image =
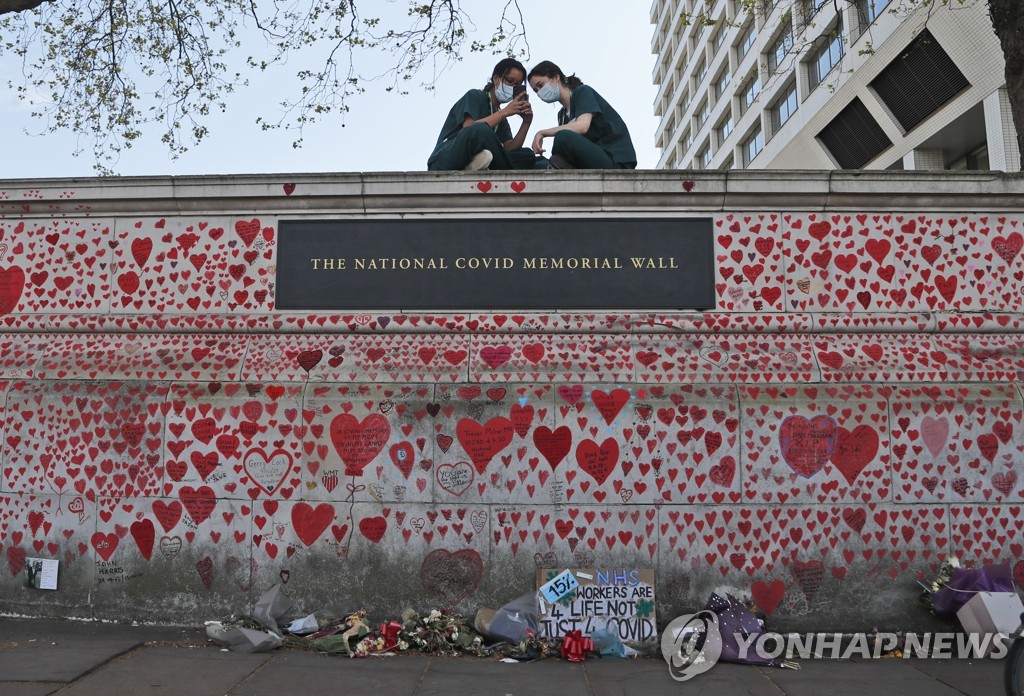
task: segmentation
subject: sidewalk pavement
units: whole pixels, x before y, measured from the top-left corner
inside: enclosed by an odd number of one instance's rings
[[[202,628],[137,626],[42,619],[0,618],[0,693],[4,696],[38,696],[57,693],[68,696],[156,694],[198,696],[271,696],[337,693],[466,696],[482,694],[511,695],[603,696],[699,693],[703,696],[796,696],[888,694],[903,696],[997,696],[1002,693],[1002,660],[804,660],[800,671],[722,664],[684,684],[671,679],[664,661],[647,658],[631,660],[589,659],[579,665],[556,659],[514,664],[472,657],[444,658],[405,654],[393,657],[358,659],[283,649],[263,654],[232,653],[207,643]]]

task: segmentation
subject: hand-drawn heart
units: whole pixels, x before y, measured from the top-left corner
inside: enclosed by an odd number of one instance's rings
[[[246,247],[250,246],[260,231],[260,221],[257,217],[249,221],[237,221],[235,224],[235,230],[244,243]]]
[[[194,489],[190,486],[183,486],[179,493],[179,499],[193,521],[197,525],[208,519],[216,507],[217,501],[214,491],[209,486],[204,486]]]
[[[171,537],[167,536],[163,536],[160,541],[159,546],[161,553],[168,561],[173,560],[180,551],[182,546],[182,539],[178,536]]]
[[[511,359],[512,353],[512,348],[506,345],[500,346],[485,346],[480,352],[481,358],[490,368],[496,368],[506,363]]]
[[[862,424],[850,431],[842,427],[838,428],[835,447],[829,457],[832,463],[836,466],[847,481],[851,486],[862,470],[875,458],[879,448],[879,437],[875,429],[870,426]]]
[[[444,490],[457,496],[461,496],[470,486],[474,478],[474,473],[473,468],[468,462],[459,462],[455,464],[442,464],[436,468],[436,479],[438,483]]]
[[[1024,237],[1018,232],[1013,232],[1005,238],[997,236],[992,239],[992,246],[997,255],[1009,265],[1019,253],[1024,245]]]
[[[390,437],[390,426],[387,418],[379,413],[368,415],[362,422],[350,414],[340,414],[333,419],[330,426],[330,435],[332,443],[345,465],[345,476],[361,476],[364,469],[380,453]]]
[[[619,447],[614,438],[607,438],[599,447],[595,441],[588,439],[582,441],[576,449],[576,459],[581,468],[596,480],[599,485],[604,483],[616,466],[619,456]]]
[[[835,448],[838,426],[835,420],[827,416],[818,416],[811,420],[799,415],[793,415],[784,420],[779,429],[779,439],[782,455],[787,464],[798,474],[806,478],[810,478],[824,467]]]
[[[1013,471],[996,473],[992,478],[993,487],[1000,491],[1003,495],[1009,497],[1017,486],[1017,474]]]
[[[312,546],[334,519],[335,515],[333,506],[328,503],[319,504],[314,508],[305,502],[299,502],[293,506],[291,516],[293,526],[298,537],[307,546]]]
[[[18,546],[9,546],[6,550],[6,556],[8,564],[8,568],[12,577],[16,576],[24,570],[27,556],[26,550]]]
[[[546,426],[540,425],[534,431],[533,440],[536,447],[549,464],[553,470],[562,462],[572,448],[572,437],[571,430],[566,426],[560,426],[553,431]]]
[[[299,353],[295,361],[308,373],[319,364],[323,356],[323,351],[318,349],[316,350],[307,350]]]
[[[292,467],[293,457],[289,452],[279,449],[275,450],[268,455],[261,447],[255,447],[246,452],[243,458],[243,468],[247,476],[261,489],[268,494],[273,494],[284,481]]]
[[[925,445],[933,457],[938,457],[945,447],[949,434],[949,421],[945,418],[933,418],[929,416],[925,416],[922,420],[921,425],[921,432]]]
[[[752,584],[751,589],[752,597],[757,606],[768,616],[772,615],[784,596],[785,590],[785,584],[781,579],[776,579],[769,584],[762,581],[756,581]]]
[[[22,269],[16,265],[9,268],[0,268],[0,316],[10,313],[17,305],[21,297],[24,287],[25,281],[25,275]]]
[[[482,425],[476,421],[466,418],[459,421],[456,430],[458,440],[474,465],[478,473],[482,475],[492,458],[510,444],[514,435],[514,428],[512,423],[508,418],[496,417]]]
[[[717,485],[727,488],[731,486],[733,480],[735,475],[736,467],[735,459],[731,456],[727,456],[722,458],[719,464],[712,467],[709,473],[710,480]]]
[[[409,479],[415,460],[415,452],[413,446],[410,442],[404,441],[392,445],[389,449],[389,455],[392,461],[401,472],[405,479]]]
[[[113,533],[109,533],[95,532],[91,538],[91,543],[97,554],[105,561],[109,561],[119,545],[119,537]]]
[[[439,599],[443,608],[451,608],[456,606],[462,601],[475,593],[482,579],[483,573],[483,562],[479,553],[471,548],[452,552],[440,548],[428,554],[421,564],[420,577],[422,585],[428,594]]]
[[[381,516],[364,518],[359,521],[359,529],[362,535],[369,540],[375,543],[379,543],[383,537],[387,529],[387,521],[385,517]]]
[[[297,186],[293,183],[284,183],[283,186],[283,190],[286,196],[291,196],[295,190]]]
[[[567,386],[563,385],[558,388],[558,395],[571,405],[575,405],[583,395],[584,390],[582,385]]]
[[[1016,563],[1013,570],[1013,576],[1014,580],[1020,588],[1024,589],[1024,559]]]
[[[525,438],[528,432],[534,416],[534,408],[530,405],[522,406],[516,404],[511,407],[510,417],[515,431],[520,437]]]
[[[812,601],[820,587],[824,574],[824,565],[822,561],[814,560],[804,562],[793,560],[790,566],[798,584],[806,597],[808,601]]]
[[[155,527],[152,521],[148,519],[144,519],[133,523],[130,527],[130,532],[138,547],[142,555],[147,561],[151,559],[155,538]]]
[[[148,237],[134,239],[131,244],[131,253],[137,265],[141,268],[145,267],[153,249],[153,240]]]
[[[208,590],[211,589],[214,577],[213,570],[213,560],[208,556],[206,556],[196,563],[196,570],[200,577],[203,584]]]
[[[630,393],[624,389],[614,389],[609,393],[596,389],[591,393],[591,398],[594,404],[606,422],[611,425],[623,407],[630,400]]]

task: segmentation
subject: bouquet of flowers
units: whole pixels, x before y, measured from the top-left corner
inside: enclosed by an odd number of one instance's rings
[[[397,641],[399,648],[404,644],[409,648],[429,653],[455,655],[461,652],[482,655],[483,638],[473,630],[460,615],[434,609],[424,618],[410,608],[401,613],[402,627],[398,632]]]

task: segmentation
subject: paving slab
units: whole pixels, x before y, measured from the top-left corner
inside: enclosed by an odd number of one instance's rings
[[[3,694],[6,696],[46,696],[55,693],[66,685],[60,683],[25,682],[17,683],[3,682]]]
[[[1004,686],[1004,677],[1005,661],[988,659],[966,660],[943,660],[918,659],[909,661],[914,668],[929,675],[940,682],[966,694],[1001,694]]]
[[[101,669],[77,681],[60,693],[69,696],[109,696],[113,694],[159,694],[163,696],[198,696],[228,693],[271,658],[269,654],[250,654],[234,653],[214,648],[199,648],[145,647],[106,665]]]
[[[138,640],[129,637],[120,639],[112,638],[56,640],[30,639],[0,644],[0,685],[9,682],[53,682],[70,683],[99,666],[141,645]],[[5,685],[0,691],[6,691]]]
[[[954,688],[919,670],[902,659],[858,660],[801,660],[801,670],[773,669],[765,673],[788,696],[819,696],[826,693],[832,696],[862,696],[869,691],[884,694],[898,694],[902,696],[991,696],[1000,692],[976,686],[968,690]],[[965,675],[973,674],[975,670],[965,671]]]
[[[478,696],[482,694],[495,694],[509,696],[550,693],[560,696],[587,696],[591,694],[583,665],[557,660],[541,660],[533,662],[505,663],[495,660],[464,658],[433,658],[416,692],[416,696]]]
[[[358,659],[343,656],[298,652],[277,652],[264,666],[230,691],[231,696],[281,696],[287,694],[345,693],[352,694],[383,692],[393,696],[412,694],[427,668],[431,658],[420,656],[405,656]]]
[[[764,668],[745,665],[719,664],[709,671],[684,682],[676,681],[670,676],[667,664],[662,660],[639,658],[631,661],[614,660],[589,660],[584,662],[593,696],[624,696],[628,694],[692,694],[699,692],[703,696],[736,696],[740,694],[751,696],[782,696],[783,692],[763,672]]]

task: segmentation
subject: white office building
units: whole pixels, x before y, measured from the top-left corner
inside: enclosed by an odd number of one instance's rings
[[[659,89],[654,108],[660,120],[655,142],[661,149],[659,168],[710,169],[753,168],[826,169],[984,169],[1020,171],[1020,156],[1006,92],[1002,49],[992,29],[985,0],[924,5],[913,0],[762,0],[755,11],[747,11],[740,0],[654,0],[650,18],[655,28],[652,47],[658,58],[653,78]]]

